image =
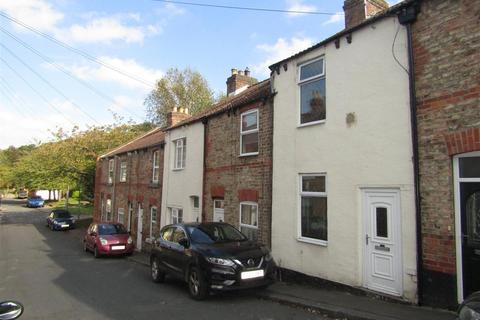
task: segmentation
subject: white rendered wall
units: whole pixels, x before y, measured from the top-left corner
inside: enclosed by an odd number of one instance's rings
[[[416,248],[414,188],[408,84],[408,75],[395,61],[392,55],[392,45],[398,27],[399,31],[394,48],[395,54],[402,65],[408,68],[406,36],[405,28],[399,25],[396,18],[385,18],[380,21],[354,32],[351,45],[342,37],[340,43],[340,49],[336,49],[333,42],[288,62],[287,71],[281,66],[279,74],[273,73],[273,85],[276,92],[274,107],[272,235],[273,255],[281,267],[353,286],[363,286],[363,250],[364,238],[361,187],[378,187],[399,188],[401,197],[403,285],[405,299],[416,301]],[[328,213],[328,244],[324,246],[298,241],[299,209],[299,173],[327,173]],[[299,128],[299,88],[297,84],[298,70],[296,65],[323,55],[325,56],[326,79],[326,123]],[[353,112],[356,120],[352,126],[346,124],[346,115]]]
[[[200,121],[192,124],[180,127],[166,132],[165,139],[164,170],[162,200],[161,227],[170,223],[168,207],[183,208],[183,218],[184,222],[192,222],[197,220],[197,216],[201,221],[203,173],[204,135],[204,126]],[[186,136],[186,164],[184,169],[177,170],[173,169],[174,159],[174,143],[171,142]],[[198,212],[194,212],[192,205],[191,196],[199,196],[199,208]]]

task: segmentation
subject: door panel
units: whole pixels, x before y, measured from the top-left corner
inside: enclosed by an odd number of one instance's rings
[[[138,208],[137,227],[137,236],[136,247],[138,251],[141,251],[142,247],[142,238],[143,218],[143,208],[141,204],[138,204]]]
[[[464,297],[480,289],[480,202],[480,182],[462,182],[460,186],[461,212],[462,251],[463,281]]]
[[[403,294],[401,255],[401,230],[400,226],[401,220],[399,202],[399,192],[396,190],[364,190],[363,201],[363,207],[365,223],[364,246],[364,283],[367,288],[389,294],[399,296]]]

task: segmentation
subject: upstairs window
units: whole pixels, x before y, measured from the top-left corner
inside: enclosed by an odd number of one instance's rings
[[[259,139],[258,110],[252,110],[241,114],[241,128],[240,132],[241,140],[241,150],[240,155],[254,155],[258,154],[259,144]]]
[[[121,182],[125,182],[127,179],[127,163],[126,161],[122,161],[120,165],[120,174],[119,181]]]
[[[110,159],[108,163],[108,183],[111,184],[113,183],[114,173],[114,159]]]
[[[160,164],[159,158],[160,154],[160,152],[161,151],[157,150],[153,152],[153,163],[152,182],[157,183],[159,182]]]
[[[325,62],[323,57],[312,61],[310,61],[299,66],[299,73],[298,84],[300,88],[300,125],[317,123],[322,122],[326,119],[326,103],[325,80]]]
[[[174,143],[175,147],[174,158],[174,169],[177,169],[176,170],[185,168],[186,158],[186,138],[180,138],[182,139],[175,140]]]

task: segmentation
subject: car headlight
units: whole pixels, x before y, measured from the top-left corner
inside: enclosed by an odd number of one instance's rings
[[[129,236],[127,242],[128,244],[132,244],[133,242],[133,240],[131,236]]]
[[[102,238],[100,238],[100,240],[101,244],[105,246],[106,244],[107,246],[108,242],[106,239]]]
[[[480,320],[480,313],[477,312],[465,305],[465,306],[462,307],[459,313],[459,319],[462,320]]]
[[[224,266],[233,266],[234,264],[234,262],[233,261],[229,259],[225,259],[213,257],[207,257],[206,260],[211,263],[214,264]]]
[[[60,223],[59,222],[55,220],[52,222],[56,225]]]

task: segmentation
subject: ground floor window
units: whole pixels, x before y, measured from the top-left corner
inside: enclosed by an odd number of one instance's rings
[[[183,209],[179,208],[175,208],[174,207],[170,208],[170,223],[174,224],[183,222]]]
[[[253,240],[257,240],[258,222],[258,204],[254,202],[240,202],[240,228],[241,232],[245,234],[249,239]]]
[[[153,237],[154,226],[155,227],[157,223],[157,207],[153,206],[152,205],[150,212],[150,237]]]
[[[117,218],[117,222],[123,224],[125,223],[125,220],[124,216],[125,216],[124,212],[124,208],[118,208]]]
[[[299,193],[300,199],[300,207],[299,218],[300,222],[299,235],[299,239],[322,243],[326,243],[328,239],[327,226],[327,201],[326,178],[326,174],[300,174],[300,188]]]

